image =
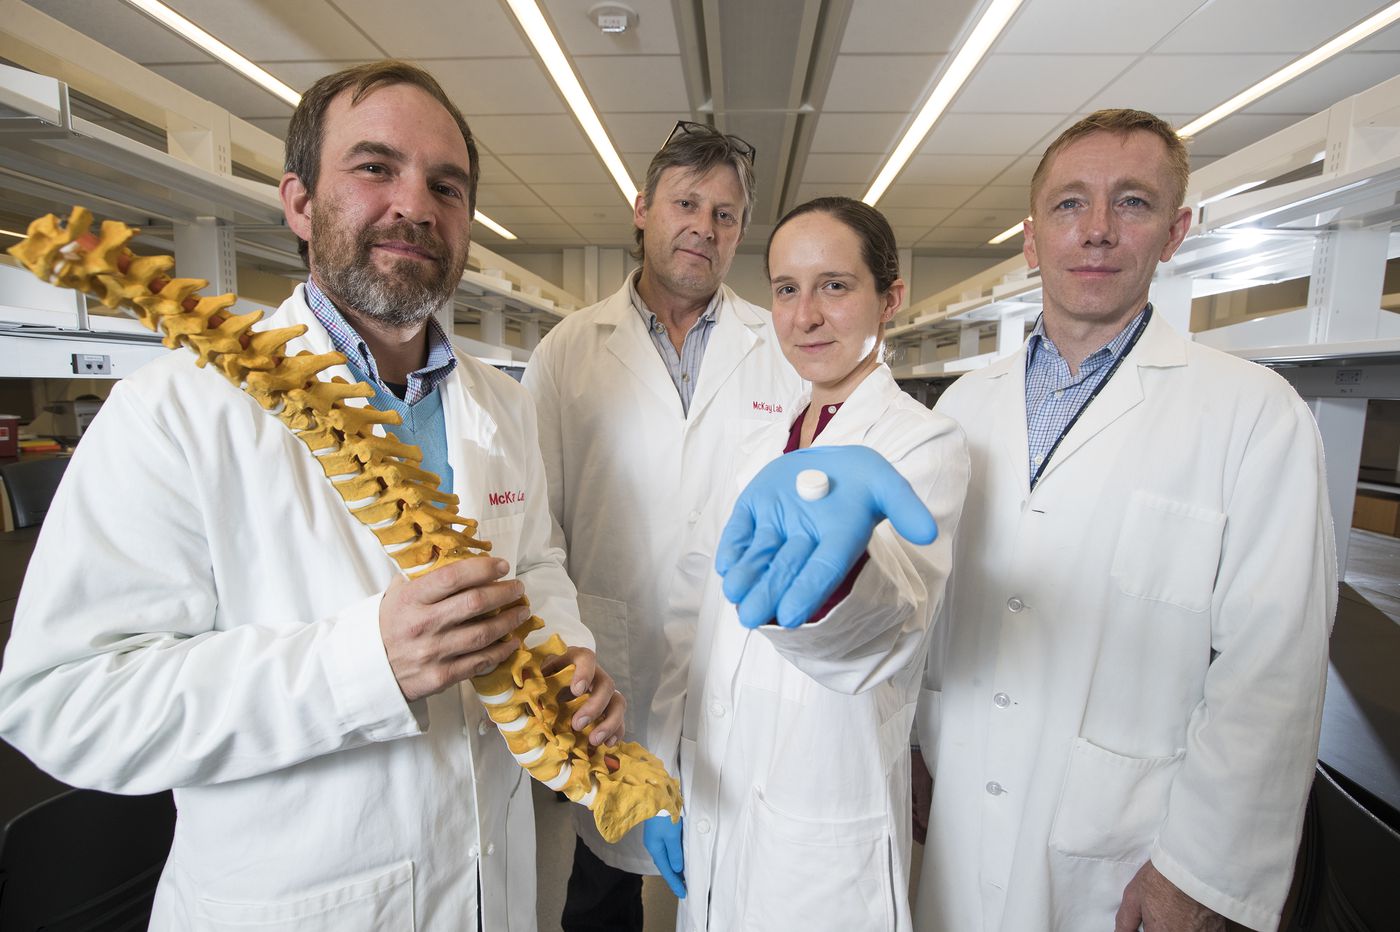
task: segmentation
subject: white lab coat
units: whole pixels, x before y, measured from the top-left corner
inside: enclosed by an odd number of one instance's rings
[[[612,674],[627,700],[627,739],[644,740],[650,706],[666,654],[662,626],[670,584],[686,532],[698,521],[709,497],[732,472],[732,455],[739,442],[767,424],[788,422],[802,383],[781,354],[769,313],[740,299],[725,285],[688,414],[682,412],[679,396],[625,285],[606,301],[569,315],[548,334],[533,353],[522,381],[536,399],[551,510],[566,536],[569,574],[578,588],[582,619],[595,635],[600,664]],[[656,872],[636,830],[612,846],[603,841],[587,811],[574,813],[577,833],[597,856],[615,868],[639,874]]]
[[[1288,887],[1316,752],[1329,633],[1337,599],[1334,545],[1318,432],[1306,406],[1280,377],[1264,368],[1188,342],[1155,315],[1138,344],[1066,437],[1034,491],[1029,491],[1024,393],[1025,350],[955,382],[937,405],[967,431],[973,478],[921,709],[921,735],[936,782],[918,903],[918,927],[925,932],[1073,932],[1110,928],[1125,886],[1147,859],[1189,896],[1252,929],[1274,928]]]
[[[938,521],[940,537],[928,547],[909,544],[885,522],[876,528],[852,591],[821,620],[795,629],[742,627],[712,567],[720,531],[742,489],[761,467],[781,454],[788,437],[788,425],[777,423],[745,445],[741,464],[708,514],[681,566],[667,633],[673,644],[653,714],[651,738],[666,761],[678,759],[685,802],[684,850],[687,897],[680,906],[679,928],[694,930],[910,930],[908,895],[911,820],[909,738],[929,643],[930,628],[950,567],[953,541],[968,481],[968,458],[961,432],[952,421],[925,408],[901,391],[883,364],[858,385],[813,446],[863,444],[881,453],[906,477]]]
[[[40,536],[21,597],[0,680],[0,733],[44,769],[73,784],[135,795],[173,787],[179,812],[174,844],[157,892],[152,929],[341,932],[358,929],[475,932],[479,877],[487,930],[533,930],[536,924],[534,836],[529,783],[467,684],[409,705],[389,669],[378,627],[379,598],[398,570],[369,530],[352,517],[303,443],[248,396],[180,350],[120,382],[78,448]],[[482,517],[480,532],[522,579],[538,613],[573,643],[590,647],[552,532],[530,401],[510,378],[466,357],[442,387],[451,463],[463,514]],[[287,351],[330,352],[329,337],[314,319],[299,287],[269,323],[310,327]],[[354,378],[343,366],[323,374]]]

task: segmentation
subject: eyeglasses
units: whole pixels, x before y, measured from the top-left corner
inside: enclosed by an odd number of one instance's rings
[[[714,136],[719,134],[715,129],[707,124],[683,120],[678,120],[660,148],[664,149],[671,144],[678,134],[683,135]],[[756,159],[756,148],[751,144],[738,136],[725,134],[723,138],[734,151],[749,161],[752,166]]]

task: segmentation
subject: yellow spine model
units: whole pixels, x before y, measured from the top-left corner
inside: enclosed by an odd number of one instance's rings
[[[347,361],[338,353],[283,355],[284,344],[306,332],[304,326],[259,331],[252,328],[263,314],[228,315],[236,296],[196,297],[207,281],[167,277],[175,261],[167,256],[137,257],[125,245],[137,231],[117,221],[104,221],[99,234],[91,233],[92,215],[79,206],[65,222],[50,214],[31,223],[27,238],[7,251],[40,279],[96,297],[109,307],[129,309],[149,329],[162,333],[166,347],[184,346],[195,352],[199,367],[210,365],[290,428],[316,459],[354,517],[370,528],[404,573],[413,578],[455,561],[485,555],[491,544],[473,537],[478,523],[457,513],[458,497],[438,490],[439,477],[420,468],[421,451],[384,434],[380,425],[400,423],[398,413],[347,404],[346,399],[369,399],[375,392],[368,384],[319,377],[324,370]],[[586,741],[592,725],[578,733],[568,724],[586,697],[559,698],[568,694],[572,665],[546,677],[541,666],[567,649],[557,634],[530,650],[523,647],[526,636],[544,623],[534,615],[512,633],[523,646],[493,672],[473,679],[473,686],[520,764],[536,779],[591,809],[602,837],[613,843],[637,824],[663,811],[678,819],[682,807],[677,785],[656,758],[635,742],[595,748]]]

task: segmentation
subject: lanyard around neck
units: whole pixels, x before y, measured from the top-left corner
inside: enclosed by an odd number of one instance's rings
[[[1153,309],[1149,303],[1144,310],[1141,320],[1120,354],[1116,357],[1108,371],[1094,388],[1059,434],[1041,461],[1031,479],[1030,488],[1034,488],[1063,440],[1078,421],[1083,413],[1112,378],[1126,358],[1131,352],[1149,323]]]

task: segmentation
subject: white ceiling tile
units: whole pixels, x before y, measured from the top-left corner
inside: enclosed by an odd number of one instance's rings
[[[630,113],[606,112],[599,115],[615,147],[621,152],[640,153],[659,149],[678,120],[692,118],[688,112],[652,112]]]
[[[519,243],[528,244],[547,244],[562,245],[581,244],[583,240],[579,233],[567,225],[557,224],[548,225],[531,225],[518,228],[512,228],[512,232],[516,234]]]
[[[1141,53],[1150,50],[1201,5],[1201,0],[1154,0],[1150,3],[1125,3],[1120,0],[1036,0],[1023,4],[1014,20],[995,46],[996,53],[1035,53],[1050,49],[1063,54],[1086,53]]]
[[[423,63],[469,120],[478,114],[539,114],[568,112],[566,105],[544,72],[533,58],[510,58],[437,60]]]
[[[488,211],[498,206],[538,206],[546,203],[535,191],[523,184],[503,182],[497,183],[483,183],[479,186],[478,197],[478,206]]]
[[[596,19],[589,15],[589,10],[598,4],[576,0],[545,0],[543,5],[561,44],[569,55],[678,55],[680,51],[676,35],[676,28],[670,0],[627,0],[626,4],[638,14],[637,23],[623,34],[605,34],[597,26]]]
[[[579,76],[596,108],[610,112],[688,112],[689,106],[685,88],[681,57],[677,56],[635,56],[623,58],[611,56],[575,57],[574,62]]]
[[[505,183],[514,183],[519,181],[503,162],[484,152],[480,154],[480,176],[483,184],[496,182]]]
[[[827,196],[844,196],[859,199],[869,187],[863,184],[817,183],[804,183],[798,187],[794,205],[804,203],[815,198]]]
[[[1400,22],[1383,29],[1354,47],[1354,51],[1400,51]]]
[[[1030,191],[1029,186],[994,185],[984,188],[966,202],[965,206],[969,208],[984,208],[1017,210],[1023,212],[1029,211]]]
[[[1294,122],[1325,109],[1344,99],[1400,74],[1400,52],[1353,52],[1339,55],[1256,102],[1244,111],[1251,113],[1282,113],[1294,115]]]
[[[879,209],[893,227],[910,227],[921,226],[925,229],[929,229],[945,221],[954,211],[947,209],[922,208],[888,205],[881,205]]]
[[[553,205],[556,212],[564,221],[576,227],[583,225],[631,224],[632,212],[622,204],[621,199],[617,198],[615,204],[603,205]]]
[[[592,153],[592,148],[571,115],[538,115],[476,115],[470,119],[470,126],[482,145],[489,147],[492,153],[502,158],[521,153]]]
[[[1082,108],[1083,103],[1108,86],[1136,60],[1133,56],[1113,55],[1027,55],[993,54],[987,58],[965,86],[954,103],[954,112],[1061,114]]]
[[[1156,113],[1203,114],[1288,63],[1289,57],[1281,55],[1234,54],[1230,55],[1151,55],[1137,62],[1117,81],[1095,97],[1085,110],[1109,107],[1130,107]]]
[[[522,181],[528,184],[558,184],[576,182],[598,184],[608,182],[609,178],[597,156],[593,154],[547,155],[512,155],[508,161],[511,172]]]
[[[916,108],[935,71],[942,66],[943,57],[936,55],[855,55],[841,54],[837,58],[822,108],[824,112],[885,113],[908,113]]]
[[[913,156],[899,177],[901,181],[914,184],[951,185],[979,185],[989,183],[1004,169],[1014,161],[1013,157],[1007,156],[936,155],[921,154]]]
[[[931,231],[919,241],[919,245],[956,245],[970,247],[985,245],[990,238],[1000,231],[984,228],[939,227]]]
[[[199,96],[216,104],[245,119],[264,116],[289,116],[292,109],[288,104],[220,63],[204,64],[168,64],[152,65],[151,70]]]
[[[327,0],[298,0],[294,2],[221,2],[217,0],[164,0],[167,5],[244,56],[258,63],[308,59],[338,61],[372,60],[383,56],[383,50],[369,39]],[[150,28],[162,30],[166,27],[153,24]]]
[[[1255,0],[1228,0],[1228,2],[1203,3],[1198,11],[1154,51],[1169,53],[1235,53],[1244,48],[1254,52],[1300,53],[1312,50],[1373,13],[1383,5],[1377,0],[1271,0],[1265,7]]]
[[[550,205],[557,207],[585,206],[590,207],[611,207],[618,206],[625,210],[630,210],[616,185],[608,184],[537,184],[532,187],[533,192]]]
[[[629,248],[635,244],[634,229],[630,224],[580,224],[575,227],[579,234],[591,242],[602,244],[625,245]]]
[[[931,227],[922,225],[912,226],[892,225],[897,245],[901,248],[911,247],[918,242],[931,231]]]
[[[1023,208],[1015,209],[965,208],[954,212],[946,221],[947,226],[962,228],[995,228],[994,232],[998,233],[1026,218],[1027,210]]]
[[[837,183],[856,184],[867,183],[873,179],[881,159],[878,155],[864,154],[828,154],[810,154],[806,160],[801,181],[803,185]]]
[[[563,219],[551,206],[502,205],[489,210],[490,217],[497,222],[514,230],[515,225],[524,226],[562,223]]]
[[[390,56],[412,59],[433,71],[433,62],[423,60],[439,58],[529,56],[532,52],[503,4],[470,0],[414,0],[410,2],[386,3],[381,0],[333,0],[345,13]]]
[[[964,25],[981,4],[976,0],[942,0],[934,4],[927,0],[854,0],[840,47],[841,53],[945,53],[952,50]]]
[[[1043,135],[1060,122],[1057,114],[1030,113],[1016,114],[947,113],[935,126],[917,151],[923,153],[962,154],[1021,155],[1033,147]]]
[[[827,112],[819,116],[810,147],[810,153],[884,153],[892,150],[898,139],[898,135],[907,119],[906,114],[894,113],[851,113]]]
[[[1041,154],[1019,158],[993,179],[995,184],[999,186],[1014,185],[1023,185],[1028,188],[1035,169],[1039,165]]]
[[[104,7],[101,17],[104,44],[129,58],[142,64],[211,61],[211,56],[159,25],[135,9],[123,3],[112,3]],[[84,34],[91,34],[94,26],[93,0],[29,0],[28,5]]]
[[[961,206],[980,189],[980,185],[928,184],[913,183],[902,178],[891,185],[881,202],[913,207],[936,208],[955,208]]]

